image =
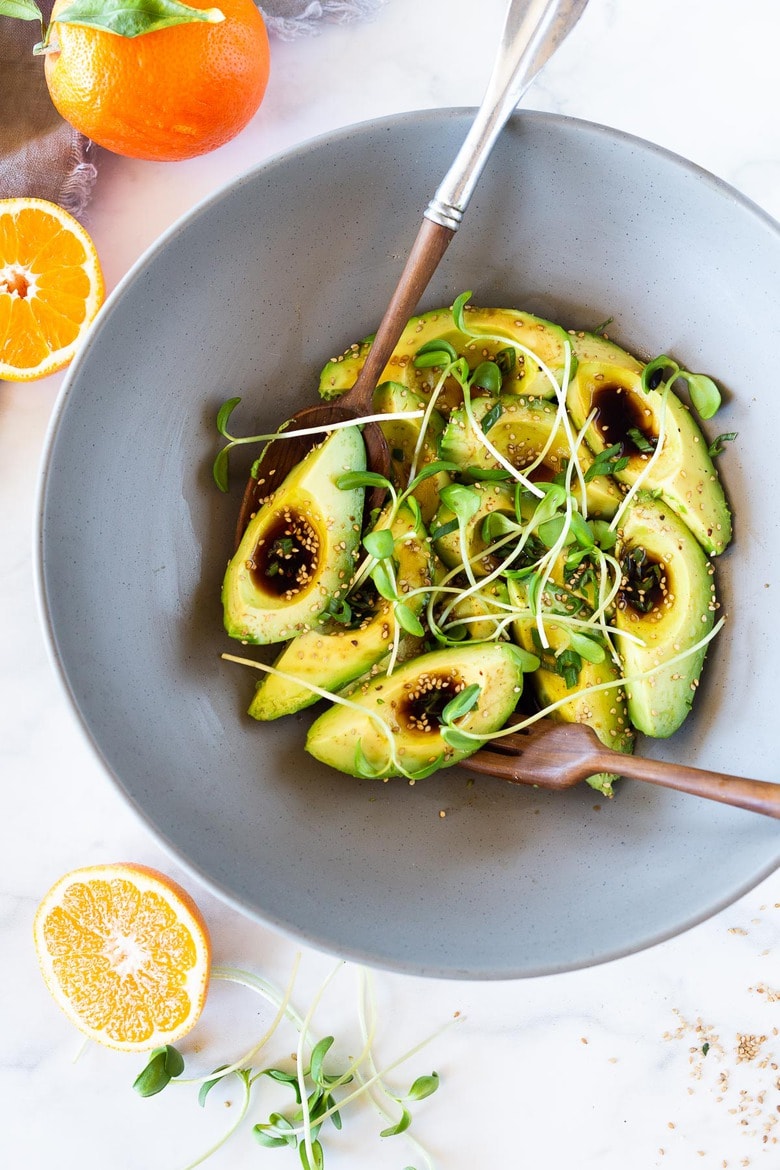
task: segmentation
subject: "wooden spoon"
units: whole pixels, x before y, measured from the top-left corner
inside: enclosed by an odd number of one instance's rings
[[[462,216],[498,135],[533,79],[580,18],[588,0],[510,0],[496,62],[482,103],[471,128],[455,160],[424,213],[423,222],[355,385],[336,401],[304,408],[293,415],[285,429],[323,427],[372,414],[373,391],[401,334],[461,222]],[[250,477],[244,494],[237,527],[237,540],[264,499],[321,438],[317,434],[270,442],[264,451],[258,479]],[[388,447],[378,422],[365,424],[363,431],[369,468],[387,476],[391,465]],[[381,503],[382,493],[368,493],[367,510]]]
[[[599,772],[614,773],[745,809],[780,819],[780,784],[750,779],[624,754],[604,746],[592,728],[580,723],[560,723],[541,717],[536,723],[496,740],[464,761],[464,767],[516,783],[557,790],[568,788]]]

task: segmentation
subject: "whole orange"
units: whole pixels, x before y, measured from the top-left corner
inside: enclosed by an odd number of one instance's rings
[[[94,142],[118,154],[143,159],[173,161],[203,154],[229,141],[250,121],[264,96],[269,74],[269,43],[263,19],[252,0],[214,0],[226,19],[218,23],[186,23],[128,38],[93,27],[56,23],[57,13],[71,0],[57,0],[52,13],[52,42],[60,48],[45,55],[45,76],[54,106],[67,121]],[[188,0],[192,7],[211,8],[212,0]]]

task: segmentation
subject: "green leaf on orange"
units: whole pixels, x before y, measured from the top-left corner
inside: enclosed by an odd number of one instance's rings
[[[42,21],[42,12],[34,0],[0,0],[0,15],[31,21],[32,20]]]
[[[218,8],[198,9],[174,0],[74,0],[57,14],[56,22],[93,27],[122,37],[131,38],[176,25],[195,22],[219,23],[224,19],[224,15]],[[4,4],[9,0],[0,0]]]

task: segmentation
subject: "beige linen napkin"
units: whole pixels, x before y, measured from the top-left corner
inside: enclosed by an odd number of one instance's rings
[[[33,55],[32,48],[41,39],[41,29],[37,23],[0,16],[0,198],[27,196],[50,200],[79,216],[89,199],[96,172],[93,164],[88,161],[88,141],[61,119],[51,103],[45,81],[43,57]],[[47,15],[54,0],[39,4]]]
[[[258,6],[263,14],[270,33],[278,35],[282,39],[291,39],[300,34],[316,32],[318,23],[328,21],[343,23],[369,14],[377,9],[386,0],[261,0]]]
[[[87,205],[97,173],[90,143],[59,117],[50,100],[44,77],[43,58],[31,52],[41,35],[38,23],[0,16],[0,198],[35,197],[52,200],[78,217]],[[315,32],[322,21],[343,22],[365,16],[378,8],[386,0],[264,0],[259,6],[271,35],[284,39]],[[40,6],[47,17],[54,0],[39,0]]]

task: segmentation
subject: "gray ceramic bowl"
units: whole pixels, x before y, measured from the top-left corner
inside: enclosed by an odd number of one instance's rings
[[[453,770],[415,785],[353,780],[319,767],[302,751],[307,716],[259,726],[243,715],[255,676],[219,658],[234,647],[222,632],[219,593],[238,505],[241,468],[232,499],[218,494],[210,479],[217,407],[230,395],[244,398],[232,422],[244,433],[273,428],[289,410],[313,401],[320,364],[376,326],[429,198],[466,134],[471,111],[414,113],[364,125],[321,139],[258,168],[197,208],[155,245],[115,291],[66,382],[50,441],[41,499],[41,594],[53,650],[79,716],[115,783],[179,859],[235,907],[316,947],[381,966],[418,974],[486,979],[559,972],[623,955],[680,932],[727,904],[771,872],[780,858],[780,827],[757,815],[624,781],[612,803],[584,787],[566,794],[539,793]],[[739,433],[720,463],[736,513],[736,541],[717,567],[729,623],[713,649],[689,725],[668,743],[643,743],[647,754],[778,781],[776,664],[780,656],[776,596],[780,580],[776,476],[764,472],[780,427],[772,361],[780,348],[776,296],[780,283],[780,235],[776,224],[728,187],[664,150],[601,127],[545,114],[515,115],[502,136],[462,226],[421,305],[428,309],[472,288],[475,303],[524,307],[573,327],[592,327],[613,316],[612,336],[647,357],[670,352],[689,369],[715,374],[726,389],[727,404],[708,431]]]

